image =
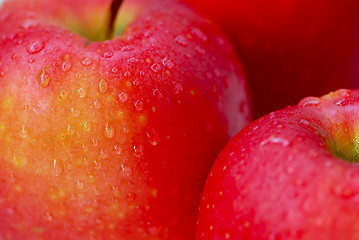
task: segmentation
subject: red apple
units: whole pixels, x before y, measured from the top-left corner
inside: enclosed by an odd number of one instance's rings
[[[296,103],[305,96],[311,95],[318,96],[339,88],[347,88],[353,86],[359,86],[358,79],[359,73],[351,70],[351,62],[353,50],[358,41],[355,37],[354,29],[358,28],[359,1],[355,0],[265,0],[228,0],[224,1],[212,0],[186,0],[220,25],[234,42],[243,62],[247,75],[253,98],[253,106],[254,116],[258,117],[270,112]],[[349,82],[352,77],[354,83]]]
[[[271,113],[250,124],[233,138],[220,154],[213,167],[207,180],[200,207],[197,234],[197,239],[290,240],[298,239],[325,240],[355,240],[359,238],[359,165],[359,144],[358,140],[359,126],[359,90],[339,90],[319,98],[311,97],[303,99],[298,105]]]
[[[0,11],[0,239],[190,239],[194,239],[198,205],[205,178],[218,153],[230,137],[250,120],[246,88],[241,65],[228,42],[213,25],[183,5],[158,0],[128,1],[122,6],[120,16],[115,25],[115,38],[110,38],[115,9],[108,11],[111,2],[98,0],[55,1],[41,0],[6,1]],[[106,16],[109,22],[104,24]],[[124,33],[118,35],[122,28]]]

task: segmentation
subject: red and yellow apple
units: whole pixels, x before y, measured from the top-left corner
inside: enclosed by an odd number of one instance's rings
[[[114,37],[109,40],[105,22],[111,2],[107,0],[75,1],[16,0],[5,2],[0,10],[0,233],[0,239],[193,239],[199,201],[205,178],[217,154],[231,136],[248,123],[250,112],[242,67],[228,42],[213,25],[183,5],[174,2],[127,0],[121,8],[119,19],[115,23]]]
[[[197,234],[197,239],[290,240],[304,239],[327,240],[356,240],[359,236],[359,165],[359,141],[359,90],[338,90],[320,98],[312,97],[305,98],[297,105],[271,113],[251,123],[234,137],[220,154],[213,166],[206,183],[200,207]]]
[[[222,1],[214,0],[186,0],[221,26],[235,44],[245,67],[253,98],[253,111],[256,118],[275,110],[295,104],[305,96],[319,96],[340,88],[348,88],[354,86],[359,86],[358,80],[357,62],[353,68],[352,59],[354,55],[353,51],[357,45],[358,39],[355,35],[358,30],[359,1],[355,0],[229,0]]]

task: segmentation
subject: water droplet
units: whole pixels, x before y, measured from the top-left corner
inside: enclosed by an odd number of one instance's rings
[[[69,123],[67,126],[67,131],[69,135],[72,135],[74,133],[74,129]]]
[[[111,51],[107,52],[104,52],[102,55],[103,58],[111,58],[113,56],[113,52],[109,52]]]
[[[53,160],[54,174],[55,176],[59,176],[63,173],[64,169],[64,165],[62,161],[57,159],[55,159]]]
[[[198,54],[203,55],[206,53],[206,50],[203,48],[199,46],[197,46],[196,45],[195,50]]]
[[[142,158],[144,154],[144,146],[142,145],[137,145],[139,146],[134,145],[133,150],[134,148],[134,156],[138,158]]]
[[[340,100],[335,102],[335,105],[343,107],[349,105],[353,104],[356,102],[352,99],[342,99]]]
[[[118,155],[120,155],[122,152],[122,148],[120,146],[116,145],[115,144],[114,149],[115,153]]]
[[[86,90],[82,88],[79,88],[77,91],[80,97],[83,98],[86,96]]]
[[[49,85],[51,80],[51,76],[47,73],[46,69],[48,68],[45,68],[41,70],[37,77],[38,84],[42,87],[45,88]]]
[[[162,70],[160,65],[159,65],[155,63],[155,65],[154,63],[151,67],[151,69],[154,73],[158,73]]]
[[[101,110],[102,104],[99,100],[95,100],[93,103],[95,109],[99,110],[100,108]]]
[[[105,133],[106,137],[111,138],[113,138],[115,134],[115,128],[111,126],[107,123],[105,129]]]
[[[26,49],[29,54],[35,54],[39,52],[45,47],[45,43],[42,41],[37,41],[35,42],[30,44]]]
[[[188,43],[188,41],[186,37],[182,35],[179,35],[181,36],[177,36],[175,39],[175,42],[180,45],[182,46],[186,46]]]
[[[71,69],[72,65],[70,61],[65,61],[62,65],[62,70],[65,72],[69,71]]]
[[[183,90],[183,88],[181,84],[177,82],[178,83],[175,83],[173,87],[175,95],[176,94],[180,94]]]
[[[168,69],[173,69],[175,65],[172,60],[166,57],[167,58],[164,58],[162,62],[163,66],[167,68]]]
[[[35,59],[34,58],[30,58],[29,60],[28,58],[28,63],[34,63],[35,61]]]
[[[116,67],[113,67],[111,70],[111,71],[113,74],[117,74],[119,71],[120,70]]]
[[[128,71],[127,70],[124,74],[125,79],[126,78],[130,78],[131,77],[131,73]]]
[[[108,156],[107,151],[106,150],[102,148],[100,152],[100,156],[102,159],[106,159]]]
[[[159,99],[160,99],[164,96],[163,95],[158,89],[156,89],[153,91],[153,95],[157,97]]]
[[[81,63],[85,66],[88,66],[92,64],[92,60],[89,58],[84,58]]]
[[[133,83],[134,86],[138,86],[140,84],[140,80],[139,79],[135,79],[133,82]]]
[[[132,172],[132,168],[130,167],[126,167],[128,166],[121,165],[121,169],[124,177],[125,176],[127,177],[131,176]]]
[[[150,143],[154,146],[158,145],[159,141],[159,136],[156,130],[154,129],[147,131],[146,134]]]
[[[71,111],[75,117],[81,116],[80,115],[80,110],[75,107],[73,107],[72,106]]]
[[[137,100],[135,104],[135,107],[137,111],[142,111],[144,107],[144,105],[143,101],[139,100]]]
[[[340,184],[336,186],[334,190],[334,193],[338,196],[344,199],[348,199],[354,196],[355,194],[350,186],[349,186],[345,184]]]
[[[84,187],[84,183],[79,180],[77,182],[77,186],[79,189],[83,189]]]
[[[29,133],[29,129],[24,126],[23,126],[20,131],[19,135],[23,138],[27,138]]]
[[[300,126],[301,125],[306,127],[311,125],[310,124],[307,120],[303,119],[300,119],[299,122]]]
[[[122,52],[126,52],[134,50],[134,47],[130,46],[124,46],[121,50]]]
[[[303,107],[315,106],[321,103],[321,99],[316,97],[307,97],[303,99],[299,102],[298,106],[299,105]]]
[[[61,99],[64,99],[68,97],[68,92],[66,90],[62,90],[59,95],[60,100]]]
[[[99,89],[100,93],[103,93],[107,92],[108,88],[108,86],[107,82],[103,79],[102,79],[99,84]]]
[[[140,61],[141,60],[137,59],[137,57],[133,57],[127,60],[128,63],[139,63]]]
[[[91,129],[91,123],[87,122],[86,121],[83,125],[83,126],[86,131],[90,131]]]
[[[126,102],[128,100],[128,96],[127,93],[123,92],[122,91],[119,95],[119,101],[122,103]]]
[[[288,146],[289,145],[289,141],[280,137],[271,137],[265,140],[260,143],[260,146],[264,146],[264,145],[272,143],[275,144],[279,144],[283,146],[284,147]]]
[[[97,147],[99,144],[99,140],[97,138],[93,138],[92,140],[93,146]]]
[[[191,33],[199,39],[204,42],[206,42],[208,38],[207,37],[201,30],[197,28],[193,28],[191,31]]]

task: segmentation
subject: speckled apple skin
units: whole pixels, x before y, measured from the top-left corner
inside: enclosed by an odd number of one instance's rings
[[[284,240],[328,240],[354,240],[359,238],[359,168],[358,164],[359,108],[359,91],[340,90],[319,98],[309,97],[302,100],[298,105],[271,113],[251,123],[233,138],[220,154],[211,170],[207,180],[201,202],[197,230],[197,240],[201,239]]]
[[[194,239],[198,204],[205,179],[212,163],[229,138],[249,122],[250,114],[246,85],[242,68],[231,46],[217,28],[188,8],[173,2],[156,1],[126,2],[128,9],[142,9],[121,36],[104,42],[89,41],[85,38],[69,31],[76,30],[69,19],[85,25],[94,17],[102,18],[110,1],[19,1],[7,1],[0,10],[0,239],[10,240],[21,239],[127,239]]]

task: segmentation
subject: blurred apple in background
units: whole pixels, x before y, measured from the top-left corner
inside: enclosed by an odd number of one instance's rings
[[[195,225],[200,196],[205,179],[212,163],[229,138],[249,122],[250,112],[245,81],[241,66],[231,46],[216,28],[191,10],[172,1],[152,0],[127,0],[121,8],[119,17],[112,30],[112,20],[117,10],[108,11],[111,1],[107,0],[60,1],[38,0],[5,1],[0,11],[0,239],[127,239],[194,239]]]
[[[230,239],[253,240],[355,240],[359,239],[359,151],[359,90],[340,90],[319,98],[311,97],[305,98],[297,105],[271,113],[251,123],[234,137],[219,155],[212,168],[206,183],[200,207],[197,234],[197,240]]]
[[[254,114],[255,118],[272,111],[294,104],[304,97],[310,95],[321,95],[339,88],[346,88],[354,86],[359,87],[358,77],[359,73],[357,66],[359,61],[353,66],[353,55],[354,46],[359,42],[358,38],[354,38],[355,30],[358,26],[359,0],[275,0],[271,1],[263,0],[185,0],[190,3],[199,11],[205,14],[211,19],[219,24],[234,42],[244,64],[252,93]]]

